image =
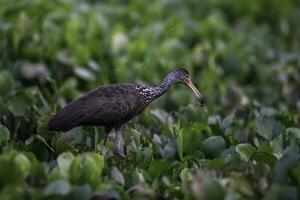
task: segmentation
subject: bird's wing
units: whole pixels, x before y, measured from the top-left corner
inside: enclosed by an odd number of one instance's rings
[[[72,102],[67,105],[62,109],[50,120],[49,124],[49,128],[53,130],[57,130],[66,131],[77,126],[85,124],[115,124],[120,123],[127,120],[134,116],[138,113],[138,97],[135,90],[133,86],[129,85],[111,85],[106,87],[101,87],[91,92]]]
[[[106,95],[107,93],[103,91],[99,91],[95,98],[88,98],[88,100],[84,107],[83,106],[82,111],[85,117],[82,121],[82,123],[96,122],[100,122],[105,124],[116,123],[120,122],[124,120],[132,114],[133,115],[135,114],[137,105],[137,96],[126,88],[109,88],[112,90],[112,94]]]

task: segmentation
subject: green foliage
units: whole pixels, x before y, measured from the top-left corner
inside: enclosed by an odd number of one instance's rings
[[[300,27],[299,0],[255,0],[251,2],[220,0],[173,0],[165,1],[155,0],[148,4],[139,0],[127,1],[59,0],[53,1],[31,0],[1,0],[0,6],[0,199],[202,199],[299,199],[300,177],[300,114],[300,72],[299,39]],[[123,127],[122,131],[126,145],[127,158],[121,158],[113,154],[113,143],[111,139],[103,146],[103,129],[91,127],[76,128],[66,133],[56,133],[48,130],[48,122],[53,113],[69,102],[90,90],[104,84],[127,82],[137,82],[150,85],[158,85],[167,73],[179,66],[185,66],[190,72],[193,81],[207,100],[207,107],[200,108],[192,94],[181,86],[173,86],[167,94],[151,104],[139,117]]]
[[[29,160],[24,154],[16,152],[17,151],[11,151],[9,152],[3,153],[0,158],[0,168],[1,172],[0,177],[0,181],[1,187],[5,186],[7,184],[13,184],[22,183],[29,174],[31,168],[31,164]]]
[[[208,158],[214,158],[219,156],[221,152],[225,149],[225,142],[222,136],[213,136],[203,141],[201,145],[201,149],[205,154]]]

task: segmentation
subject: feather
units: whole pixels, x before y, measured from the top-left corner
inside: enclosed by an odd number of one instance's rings
[[[79,109],[82,105],[82,101],[78,101],[78,100],[67,105],[62,109],[55,115],[50,119],[49,124],[49,129],[55,131],[67,131],[79,125],[82,119],[83,115],[80,109]]]
[[[115,84],[117,85],[103,86],[90,92],[76,100],[68,104],[64,107],[50,120],[48,125],[50,130],[58,131],[62,131],[64,132],[81,125],[103,125],[108,126],[116,124],[121,124],[128,121],[137,114],[141,111],[138,92],[135,85],[129,84]]]

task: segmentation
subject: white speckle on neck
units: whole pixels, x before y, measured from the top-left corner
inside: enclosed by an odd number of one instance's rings
[[[159,95],[161,92],[159,88],[157,87],[149,87],[141,86],[137,86],[136,88],[139,92],[139,94],[143,96],[145,100],[146,103],[150,103],[155,97],[159,96]]]

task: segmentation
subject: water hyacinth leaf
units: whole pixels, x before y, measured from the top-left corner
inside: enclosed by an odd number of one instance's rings
[[[202,141],[202,137],[201,130],[205,129],[206,127],[206,126],[199,123],[192,127],[188,126],[182,128],[180,131],[182,135],[183,136],[179,136],[182,137],[183,149],[183,153],[185,153],[187,155],[191,154],[199,149],[199,145],[200,146]]]
[[[75,147],[72,145],[68,143],[61,137],[53,137],[51,142],[51,146],[52,146],[56,153],[61,153],[69,151],[74,153],[75,151]]]
[[[68,173],[66,171],[60,170],[60,169],[56,167],[56,168],[53,169],[50,173],[49,175],[48,173],[47,179],[48,183],[54,182],[60,180],[68,180]]]
[[[177,136],[176,142],[177,146],[178,155],[181,161],[183,158],[183,139],[182,130],[180,130]]]
[[[116,33],[112,36],[111,46],[112,52],[112,53],[116,55],[120,55],[121,54],[125,51],[128,41],[128,39],[125,33],[123,32],[118,32]]]
[[[57,159],[57,161],[59,169],[60,169],[67,172],[68,171],[70,166],[74,159],[74,157],[72,153],[70,152],[65,152],[61,154],[60,154]]]
[[[16,116],[23,117],[25,115],[26,111],[26,110],[30,104],[30,100],[25,96],[23,95],[19,95],[9,101],[9,106],[8,106],[11,112]]]
[[[52,138],[53,136],[53,132],[49,130],[48,125],[49,117],[44,115],[44,116],[38,118],[37,131],[39,134],[40,135],[47,139]]]
[[[249,134],[249,129],[245,128],[243,129],[239,129],[235,131],[234,135],[234,139],[238,141],[238,143],[243,143],[247,142],[247,141]]]
[[[247,162],[248,162],[251,157],[253,153],[256,149],[251,145],[246,143],[242,144],[238,144],[236,147],[236,150],[239,154],[241,158],[241,159]]]
[[[117,182],[122,185],[126,184],[125,183],[125,180],[123,175],[117,167],[113,167],[111,171],[111,175],[115,180]]]
[[[84,185],[77,186],[73,186],[72,190],[67,196],[68,199],[73,200],[87,200],[91,199],[92,194],[92,190],[90,186],[88,184],[84,184]]]
[[[24,198],[24,194],[25,192],[21,185],[7,185],[1,189],[0,195],[0,199],[5,199],[3,200],[10,199],[22,199]]]
[[[57,180],[59,181],[55,181],[51,183],[45,188],[44,193],[47,195],[65,195],[69,193],[71,189],[71,188],[70,184],[66,181],[62,180]]]
[[[148,171],[152,176],[157,177],[158,177],[164,174],[167,174],[167,172],[170,168],[171,167],[171,163],[170,161],[161,159],[162,160],[153,160],[150,164],[148,170]]]
[[[224,169],[222,169],[226,172],[231,171],[238,171],[243,172],[247,167],[247,163],[243,162],[240,158],[240,155],[236,152],[235,147],[231,147],[231,148],[226,149],[222,152],[221,157],[224,158]]]
[[[66,143],[75,144],[81,144],[83,141],[83,131],[82,127],[77,127],[73,129],[72,129],[67,132],[65,132],[62,136],[64,141],[68,142]]]
[[[159,109],[154,109],[156,110],[152,110],[151,113],[154,117],[158,119],[161,123],[162,124],[168,127],[171,127],[174,123],[174,118],[170,114],[163,110]]]
[[[88,63],[88,67],[94,71],[97,72],[99,72],[101,68],[97,62],[93,60],[90,60]]]
[[[180,173],[180,177],[184,184],[185,183],[186,183],[192,180],[193,178],[193,176],[190,169],[186,168],[184,168]]]
[[[191,154],[187,154],[189,155],[185,156],[183,160],[186,161],[194,161],[198,162],[203,159],[205,158],[205,156],[203,152],[199,150],[196,151]]]
[[[91,81],[95,80],[95,76],[94,73],[93,73],[89,70],[85,68],[81,67],[78,67],[74,68],[74,71],[75,75],[82,79],[86,81]]]
[[[206,167],[209,169],[218,169],[220,170],[224,168],[225,162],[223,158],[214,158],[216,159],[212,159],[207,162]]]
[[[240,177],[231,177],[225,178],[221,180],[221,184],[225,187],[230,191],[235,191],[242,194],[244,196],[253,197],[253,199],[255,194],[254,192],[251,183],[246,179],[242,176]]]
[[[295,180],[296,182],[299,189],[300,187],[300,163],[299,163],[291,169],[291,173],[294,181]]]
[[[8,141],[10,137],[10,133],[8,129],[3,125],[0,123],[0,144],[4,144]]]
[[[273,154],[273,150],[272,147],[269,142],[265,142],[261,144],[260,145],[257,149],[257,152],[263,152],[271,154]]]
[[[297,188],[292,186],[284,185],[276,183],[273,183],[270,188],[267,192],[265,196],[265,198],[266,200],[281,199],[288,199],[295,200],[299,199],[296,197],[298,196],[297,192]]]
[[[298,142],[299,145],[300,143],[300,128],[291,127],[291,128],[286,129],[286,131],[288,138],[290,141],[295,140],[299,141]]]
[[[24,79],[28,79],[41,78],[39,79],[44,80],[49,76],[49,72],[47,66],[46,67],[45,63],[24,63],[21,68],[20,71],[21,74]]]
[[[38,140],[42,142],[40,143],[42,143],[53,152],[55,153],[55,151],[47,142],[45,138],[40,135],[34,135],[34,137]]]
[[[201,149],[206,156],[210,158],[214,158],[218,156],[225,148],[225,141],[223,137],[221,136],[212,136],[203,141],[201,145]]]
[[[177,151],[176,142],[174,139],[170,139],[168,142],[161,151],[162,156],[165,158],[169,159],[173,158],[176,154]]]
[[[69,78],[69,79],[65,81],[63,85],[59,88],[59,92],[64,98],[67,102],[69,102],[76,98],[77,94],[78,96],[78,91],[76,90],[77,84],[77,79],[73,78]]]
[[[12,151],[1,154],[0,159],[0,185],[2,186],[8,184],[21,183],[27,176],[30,172],[31,168],[31,164],[29,160],[24,154],[15,151]]]
[[[12,75],[12,74],[7,71],[0,71],[0,100],[1,98],[1,97],[5,96],[11,93],[14,88],[16,84],[14,79]]]
[[[30,161],[32,162],[32,167],[30,177],[30,181],[35,184],[44,183],[46,183],[49,176],[48,171],[48,165],[47,167],[46,163],[38,162],[34,162]]]
[[[299,152],[298,152],[294,150],[289,150],[280,160],[279,159],[273,169],[272,178],[275,182],[282,183],[284,182],[284,180],[287,176],[288,171],[292,168],[296,166],[299,162]]]
[[[209,200],[220,200],[224,198],[224,192],[222,187],[219,183],[212,179],[212,177],[206,176],[203,179],[203,185],[204,199]]]
[[[264,117],[258,117],[255,121],[256,129],[259,135],[270,141],[280,134],[281,130],[281,126],[280,122],[279,122],[272,118]]]
[[[33,153],[34,153],[34,154],[39,161],[44,161],[48,160],[49,156],[49,153],[47,148],[45,144],[42,143],[36,139],[34,139],[33,142],[31,142],[28,146],[29,150]]]
[[[72,183],[79,184],[83,184],[87,183],[94,187],[96,187],[100,182],[102,171],[104,167],[104,159],[101,155],[94,153],[83,153],[76,157],[73,161],[70,167],[69,172],[69,176]]]
[[[271,167],[273,167],[275,164],[277,160],[275,156],[271,154],[264,152],[260,152],[256,151],[255,153],[254,151],[251,157],[251,159],[256,160],[254,161],[262,162],[267,164]]]
[[[191,182],[189,186],[189,191],[191,191],[192,196],[189,196],[195,199],[216,200],[218,200],[224,199],[224,191],[221,185],[211,177],[207,175],[203,175],[199,177],[195,177]]]

